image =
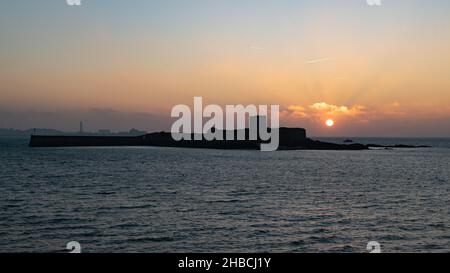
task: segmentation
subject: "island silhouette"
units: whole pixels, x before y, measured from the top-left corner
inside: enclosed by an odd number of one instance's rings
[[[177,141],[172,138],[172,134],[168,132],[157,132],[135,136],[108,136],[76,135],[31,135],[29,145],[31,147],[92,147],[97,146],[101,147],[110,146],[143,146],[166,147],[212,149],[243,150],[259,150],[261,144],[270,142],[268,141],[262,141],[258,136],[258,140],[250,140],[249,135],[249,129],[244,129],[246,138],[243,140],[215,140],[210,141],[203,138],[200,140],[195,140],[194,133],[190,134],[190,140],[183,140]],[[357,143],[341,144],[318,141],[307,137],[305,128],[289,128],[283,127],[279,129],[279,146],[278,150],[367,150],[372,147],[381,148],[411,148],[428,147],[425,146],[395,145],[391,146],[371,144],[363,144]],[[237,139],[238,133],[244,133],[238,130],[234,130],[235,139]],[[228,131],[221,130],[224,137]]]

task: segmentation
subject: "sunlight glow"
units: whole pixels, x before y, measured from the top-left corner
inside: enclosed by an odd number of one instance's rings
[[[325,122],[326,126],[330,127],[333,127],[335,123],[334,122],[332,119],[329,119]]]

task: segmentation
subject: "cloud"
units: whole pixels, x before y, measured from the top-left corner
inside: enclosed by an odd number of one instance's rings
[[[255,45],[251,45],[250,47],[249,45],[249,49],[256,50],[264,50],[264,47]]]
[[[316,59],[303,62],[306,64],[315,64],[328,61],[331,59],[328,58],[319,58],[321,59]]]
[[[292,116],[298,118],[308,117],[308,113],[307,113],[305,108],[301,106],[297,105],[292,105],[288,107],[286,112],[285,115],[290,116]]]
[[[307,129],[309,135],[331,135],[378,136],[448,136],[450,131],[450,126],[448,126],[450,118],[450,107],[445,107],[439,108],[434,105],[414,104],[407,104],[403,102],[394,101],[385,104],[375,105],[362,105],[358,104],[350,105],[344,105],[332,104],[325,102],[318,102],[307,105],[290,105],[282,109],[280,116],[282,125],[288,127],[302,127]],[[324,125],[325,120],[331,118],[338,124],[331,130]]]
[[[310,108],[316,110],[320,111],[333,112],[346,112],[348,111],[348,107],[344,106],[339,106],[328,104],[324,102],[319,102],[321,103],[316,103],[310,106]]]
[[[364,114],[365,112],[365,107],[361,105],[355,105],[351,107],[345,106],[339,106],[323,102],[319,102],[312,105],[311,104],[309,108],[315,111],[332,115],[340,115],[338,114],[347,115],[352,115],[352,116]]]
[[[288,110],[293,111],[303,111],[301,112],[305,111],[305,108],[301,106],[297,105],[292,105],[288,107]]]
[[[344,105],[340,106],[326,103],[327,102],[319,102],[313,104],[306,107],[299,105],[291,105],[286,108],[280,115],[282,119],[293,121],[294,120],[302,119],[306,120],[306,119],[319,121],[326,117],[359,117],[363,118],[369,114],[369,112],[366,107],[361,105],[345,106]]]

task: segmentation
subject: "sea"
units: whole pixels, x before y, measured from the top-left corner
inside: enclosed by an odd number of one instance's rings
[[[377,149],[361,151],[285,151],[266,153],[262,152],[146,147],[28,148],[28,137],[0,137],[0,252],[68,252],[67,243],[77,241],[84,253],[225,252],[279,253],[340,252],[367,252],[368,242],[377,242],[385,253],[408,252],[450,252],[450,138],[352,138],[359,143],[428,145],[432,148],[402,149]],[[346,138],[327,138],[322,140],[340,143]]]

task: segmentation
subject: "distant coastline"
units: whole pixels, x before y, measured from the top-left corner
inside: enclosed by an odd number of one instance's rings
[[[0,128],[0,136],[21,136],[28,137],[32,135],[40,135],[47,136],[45,135],[58,136],[137,136],[142,135],[148,132],[135,129],[131,129],[128,131],[123,131],[115,132],[106,129],[102,130],[98,130],[97,132],[67,132],[54,129],[42,128],[36,128],[23,130],[11,128]]]

